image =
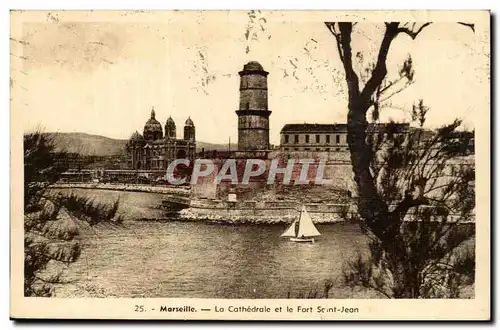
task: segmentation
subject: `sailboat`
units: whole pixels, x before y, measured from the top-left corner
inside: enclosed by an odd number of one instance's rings
[[[296,242],[310,242],[314,243],[314,236],[320,236],[321,234],[314,225],[311,218],[307,212],[305,206],[302,206],[300,213],[299,218],[292,223],[288,228],[280,237],[290,237],[290,240]]]

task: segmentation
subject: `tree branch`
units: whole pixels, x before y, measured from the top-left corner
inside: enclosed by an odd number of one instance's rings
[[[353,86],[348,86],[349,93],[353,93],[359,94],[359,79],[353,68],[352,61],[351,36],[353,26],[351,22],[339,22],[340,38],[340,46],[342,50],[343,56],[343,64],[346,74],[348,84],[352,83]]]
[[[415,198],[414,198],[409,194],[407,194],[403,200],[397,206],[392,213],[397,214],[400,221],[402,221],[409,210],[410,208],[422,205],[424,205],[428,204],[427,198],[423,196],[419,196]]]
[[[379,99],[379,103],[383,103],[385,102],[394,96],[398,94],[407,88],[412,83],[408,83],[406,84],[380,100]]]
[[[370,289],[370,288],[375,290],[385,296],[386,298],[391,299],[393,298],[388,294],[381,288],[375,285],[370,284],[372,283],[367,283],[366,285],[362,284],[363,285],[367,288]]]
[[[470,27],[475,34],[475,25],[472,23],[458,22],[458,24],[469,27],[469,29]]]
[[[406,34],[412,38],[414,41],[418,35],[419,34],[421,33],[423,29],[433,23],[429,22],[424,24],[421,27],[415,31],[406,27],[401,27],[397,29],[397,32]],[[415,24],[415,22],[413,25],[414,28]]]
[[[335,27],[335,23],[329,22],[325,22],[325,24],[336,40],[336,44],[339,55],[339,59],[340,58],[342,63],[344,63],[344,58],[343,53],[341,47],[341,39],[340,34],[336,31]]]
[[[366,84],[361,94],[363,100],[367,101],[375,91],[378,86],[380,86],[387,73],[387,69],[386,65],[387,55],[391,44],[393,40],[398,34],[398,24],[400,23],[394,22],[386,23],[386,29],[380,48],[378,55],[376,64],[371,77]]]

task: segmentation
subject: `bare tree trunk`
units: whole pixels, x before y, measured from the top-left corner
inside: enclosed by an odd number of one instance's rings
[[[391,44],[398,34],[405,34],[414,40],[431,22],[426,22],[417,29],[417,23],[386,22],[384,33],[371,75],[362,89],[360,89],[358,76],[353,67],[351,41],[353,26],[357,23],[349,22],[324,22],[335,38],[339,56],[344,68],[348,90],[347,143],[349,148],[351,163],[358,192],[357,206],[358,212],[367,228],[373,233],[380,242],[380,246],[385,254],[386,267],[393,275],[392,296],[396,298],[415,298],[420,296],[420,271],[422,267],[419,257],[412,253],[412,248],[405,242],[403,220],[410,208],[424,204],[425,198],[403,192],[404,196],[402,200],[398,201],[397,205],[392,211],[377,189],[377,182],[371,170],[372,161],[375,154],[367,140],[366,132],[368,125],[366,118],[369,108],[378,104],[377,96],[387,74],[386,60]],[[469,27],[474,31],[474,25],[465,23],[459,23]]]
[[[358,210],[360,214],[370,225],[376,221],[378,217],[387,218],[388,207],[380,197],[379,197],[372,174],[370,170],[370,165],[372,156],[372,152],[366,142],[366,133],[367,123],[365,115],[366,106],[358,100],[350,100],[349,105],[348,120],[347,127],[348,131],[347,140],[350,152],[351,162],[354,174],[354,180],[358,189],[359,200],[358,205]]]
[[[348,89],[347,141],[356,185],[358,190],[358,212],[370,230],[382,243],[384,249],[392,258],[391,267],[394,275],[394,280],[402,282],[396,285],[397,289],[393,296],[404,297],[411,297],[414,293],[408,292],[409,288],[414,288],[414,285],[407,286],[409,279],[405,277],[405,271],[400,268],[407,258],[403,240],[399,234],[401,220],[399,212],[390,212],[387,204],[378,193],[376,183],[370,169],[373,155],[373,151],[366,140],[366,131],[368,124],[366,115],[372,104],[371,98],[376,89],[380,86],[387,73],[386,62],[387,55],[392,41],[398,33],[398,23],[386,23],[386,31],[380,47],[376,65],[370,78],[361,92],[358,77],[353,68],[352,61],[351,36],[353,23],[338,23],[338,32],[334,24],[325,23],[336,38],[339,54],[345,70]]]

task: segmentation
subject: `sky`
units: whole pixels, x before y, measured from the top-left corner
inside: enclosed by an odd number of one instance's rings
[[[268,77],[271,143],[279,144],[279,132],[286,123],[346,123],[347,108],[346,83],[333,36],[324,25],[325,13],[237,11],[192,12],[55,12],[19,13],[11,32],[11,87],[12,110],[19,113],[25,132],[41,127],[46,131],[82,132],[126,139],[137,129],[141,133],[153,107],[163,127],[169,115],[176,121],[179,138],[186,119],[190,116],[195,123],[197,141],[218,143],[237,142],[237,117],[239,78],[238,73],[246,62],[253,60],[260,62],[269,73]],[[476,31],[452,22],[434,22],[414,40],[404,35],[398,36],[391,46],[388,61],[389,79],[394,79],[404,60],[411,55],[415,71],[415,83],[390,99],[391,104],[382,109],[381,120],[409,120],[410,106],[420,98],[430,107],[427,123],[428,127],[438,127],[458,117],[463,119],[465,128],[474,129],[475,114],[489,107],[489,36],[484,26],[476,26]],[[383,32],[383,24],[365,21],[356,24],[352,44],[358,71],[366,67],[374,60]]]

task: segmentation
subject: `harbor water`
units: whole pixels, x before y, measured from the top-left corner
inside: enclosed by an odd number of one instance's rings
[[[55,296],[76,296],[81,293],[68,289],[75,286],[96,288],[101,295],[119,297],[246,298],[276,298],[297,297],[316,290],[322,293],[325,281],[331,280],[334,284],[329,296],[341,298],[351,297],[357,293],[342,286],[342,268],[346,261],[351,259],[359,252],[366,252],[366,238],[356,225],[339,223],[316,225],[322,235],[313,243],[295,243],[280,237],[286,225],[226,225],[201,222],[182,222],[164,218],[164,211],[157,208],[161,201],[162,195],[149,193],[75,189],[75,193],[91,196],[100,201],[111,202],[120,197],[119,213],[126,217],[123,226],[117,227],[102,225],[84,231],[82,237],[84,249],[80,258],[66,269],[63,276],[73,285],[57,285]],[[136,221],[140,219],[163,219],[159,221]]]

